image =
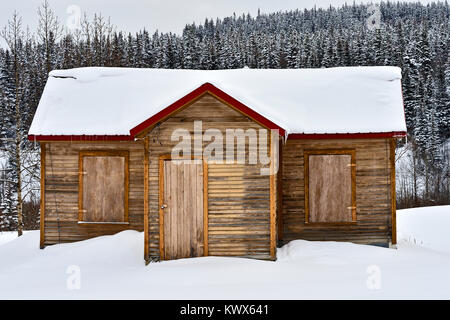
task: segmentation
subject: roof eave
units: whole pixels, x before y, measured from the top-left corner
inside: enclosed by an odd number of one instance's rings
[[[128,135],[38,135],[28,134],[28,141],[56,141],[54,142],[61,141],[133,141],[135,137]]]
[[[356,133],[291,133],[288,135],[288,139],[348,139],[358,139],[381,138],[401,138],[406,136],[406,131],[394,131],[390,132],[372,132],[362,133],[364,132]]]

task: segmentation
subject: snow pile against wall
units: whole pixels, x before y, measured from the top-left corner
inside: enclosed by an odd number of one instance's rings
[[[321,69],[243,69],[206,71],[202,70],[139,69],[127,68],[108,68],[93,67],[65,70],[57,70],[51,72],[29,132],[30,135],[129,135],[131,129],[205,83],[210,83],[284,129],[289,133],[360,133],[406,131],[401,88],[401,70],[396,67],[348,67]]]
[[[399,210],[397,216],[398,234],[400,242],[407,243],[439,251],[450,253],[450,238],[449,234],[450,220],[450,206],[435,206],[433,207],[425,207]]]

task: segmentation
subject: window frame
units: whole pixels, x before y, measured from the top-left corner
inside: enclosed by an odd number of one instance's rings
[[[305,224],[310,225],[353,225],[357,223],[356,200],[356,149],[309,149],[303,151],[304,161],[304,204]],[[309,219],[309,155],[351,155],[351,199],[352,221],[331,222],[310,222]]]
[[[129,225],[129,150],[84,150],[79,152],[78,193],[78,224],[99,225]],[[84,221],[84,215],[85,209],[83,209],[84,174],[83,161],[85,157],[124,157],[124,218],[123,222],[106,221],[98,222],[88,221]]]

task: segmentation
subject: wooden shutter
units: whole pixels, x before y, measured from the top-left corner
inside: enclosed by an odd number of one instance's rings
[[[305,155],[305,196],[306,222],[315,223],[347,223],[356,221],[355,192],[355,169],[354,154],[351,152],[348,154],[336,151],[337,155],[330,152],[328,154],[317,151],[315,152],[310,152]]]
[[[80,215],[80,220],[84,222],[101,223],[110,223],[127,222],[128,218],[128,153],[124,152],[92,152],[80,154]]]

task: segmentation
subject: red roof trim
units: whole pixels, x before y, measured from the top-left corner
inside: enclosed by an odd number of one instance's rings
[[[28,140],[31,141],[130,141],[134,140],[134,137],[129,135],[28,135]]]
[[[293,133],[288,135],[288,139],[347,139],[370,138],[392,138],[390,137],[398,138],[406,136],[406,132],[386,132],[382,133],[346,133],[324,134],[303,134]],[[130,141],[134,140],[134,136],[126,135],[28,135],[28,140],[31,141]]]
[[[279,134],[283,136],[285,135],[286,131],[282,128],[263,116],[253,110],[210,83],[205,83],[190,93],[175,102],[130,130],[131,135],[135,136],[143,131],[150,126],[155,124],[185,105],[195,99],[206,93],[210,93],[212,94],[251,118],[257,122],[270,129],[275,129],[279,130]]]
[[[398,138],[406,136],[406,132],[403,131],[399,132],[392,132],[370,133],[350,133],[318,134],[305,134],[293,133],[288,135],[288,139],[350,139],[367,138],[365,139],[372,138],[392,138],[390,137]]]

